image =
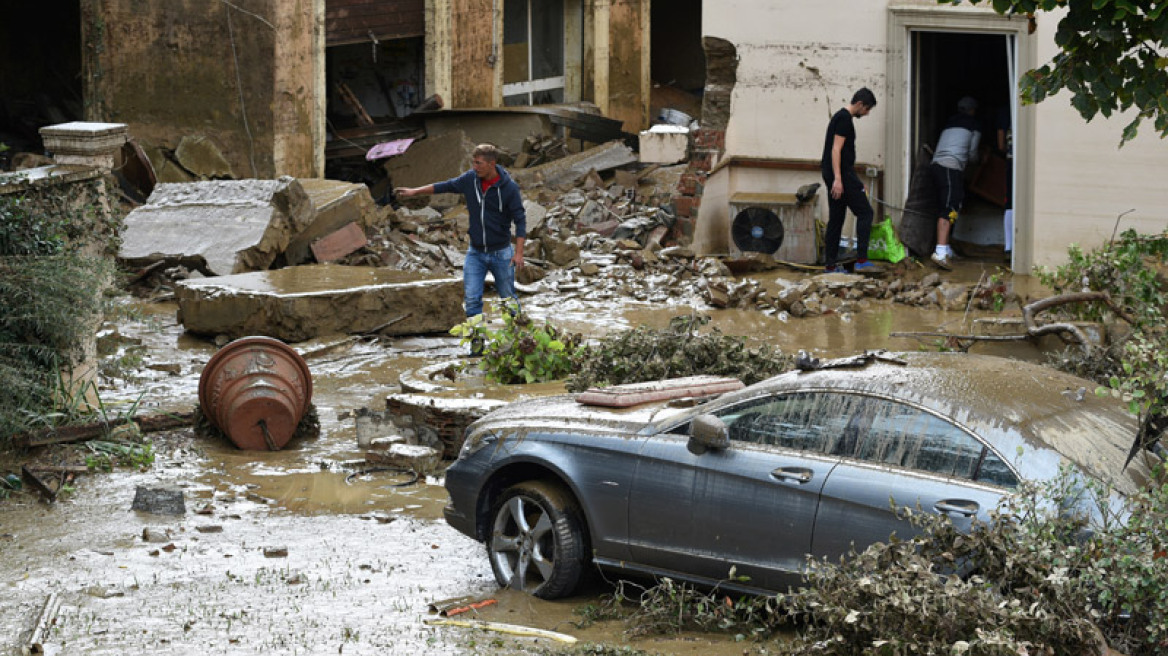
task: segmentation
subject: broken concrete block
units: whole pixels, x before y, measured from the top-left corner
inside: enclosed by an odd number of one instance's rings
[[[368,241],[364,231],[355,223],[349,223],[340,229],[313,242],[311,248],[314,257],[317,262],[323,263],[337,260],[358,250],[366,245]]]
[[[359,448],[369,448],[376,440],[399,437],[399,428],[393,420],[393,416],[386,411],[372,411],[367,408],[361,408],[356,411],[355,422],[357,438],[357,444]]]
[[[180,515],[185,514],[184,492],[179,488],[172,486],[153,488],[138,486],[135,491],[135,495],[132,505],[132,510],[157,514],[163,514]]]
[[[195,181],[195,177],[171,159],[166,150],[158,147],[146,146],[144,150],[154,172],[157,183],[179,183]]]
[[[383,335],[445,333],[465,319],[462,304],[462,280],[433,274],[377,268],[322,264],[212,278],[184,280],[176,285],[180,321],[189,332],[205,335],[227,335],[233,338],[251,335],[267,335],[290,343],[327,335],[377,333]]]
[[[512,176],[522,189],[542,184],[551,187],[572,183],[594,171],[604,171],[637,162],[637,156],[627,145],[620,141],[611,141],[603,145],[562,158],[549,163],[530,168],[511,171]]]
[[[395,187],[416,187],[453,178],[470,169],[473,150],[475,146],[460,129],[414,142],[406,152],[386,161],[384,168]],[[444,206],[464,201],[460,194],[442,194],[431,197],[431,204]]]
[[[674,164],[688,160],[689,138],[689,128],[673,125],[661,124],[653,126],[650,130],[640,132],[639,138],[640,162],[645,163]]]
[[[303,188],[294,178],[284,177],[277,180],[248,180],[158,184],[146,204],[131,211],[126,217],[119,257],[132,266],[145,266],[162,259],[202,259],[213,274],[223,275],[268,269],[293,238],[304,230],[313,216],[312,203]]]
[[[454,459],[461,448],[466,428],[476,420],[505,405],[506,401],[482,398],[429,396],[418,394],[393,394],[386,398],[387,409],[397,417],[411,416],[415,427],[427,429],[427,433],[435,436],[445,458]]]
[[[306,264],[313,260],[312,246],[313,242],[333,233],[352,222],[362,229],[369,227],[376,217],[376,206],[367,186],[363,184],[316,178],[301,178],[297,180],[310,199],[315,213],[305,228],[298,234],[292,236],[285,250],[285,260],[288,265]],[[317,257],[316,261],[324,261]]]
[[[230,164],[223,155],[219,148],[208,138],[201,136],[184,136],[175,151],[175,158],[182,167],[194,175],[202,179],[234,179],[235,175]]]
[[[442,455],[441,451],[432,447],[416,445],[396,444],[383,451],[366,451],[366,462],[374,464],[383,464],[412,470],[420,474],[428,474],[438,471]]]
[[[527,200],[523,202],[526,216],[526,227],[528,234],[537,233],[542,226],[549,211],[541,205],[531,200]]]

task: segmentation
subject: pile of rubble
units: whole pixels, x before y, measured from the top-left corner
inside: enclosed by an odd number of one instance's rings
[[[851,274],[818,274],[796,282],[777,279],[778,289],[769,289],[752,278],[715,277],[710,279],[703,299],[713,307],[726,308],[754,309],[781,319],[806,317],[832,313],[840,314],[853,313],[863,308],[869,301],[880,300],[921,307],[929,307],[959,311],[971,306],[977,309],[989,309],[1015,300],[1007,285],[999,282],[980,282],[974,285],[946,282],[935,271],[914,282],[898,276],[890,280]],[[901,267],[897,271],[904,274],[905,269]]]

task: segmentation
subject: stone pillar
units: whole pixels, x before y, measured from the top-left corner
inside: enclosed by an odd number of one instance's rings
[[[88,166],[108,171],[113,169],[116,155],[128,140],[128,125],[121,123],[72,122],[41,127],[39,131],[46,149],[53,154],[54,160],[58,165],[73,165]]]

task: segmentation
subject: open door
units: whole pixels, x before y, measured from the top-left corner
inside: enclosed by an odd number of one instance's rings
[[[978,101],[977,118],[982,127],[981,151],[978,160],[969,164],[965,172],[966,196],[959,220],[954,227],[951,241],[958,254],[965,258],[1001,262],[1006,260],[1007,244],[1005,218],[1012,201],[1013,181],[1011,126],[1017,124],[1017,65],[1015,35],[1007,33],[966,32],[930,30],[912,30],[909,39],[909,108],[908,133],[910,160],[909,194],[900,226],[901,239],[918,256],[927,258],[935,243],[936,223],[939,212],[927,176],[933,148],[948,118],[955,113],[958,100],[969,95]],[[1005,130],[1003,143],[999,143],[999,129]]]

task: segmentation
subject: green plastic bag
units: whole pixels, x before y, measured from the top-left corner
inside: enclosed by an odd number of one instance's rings
[[[884,260],[894,264],[904,259],[907,255],[906,247],[901,243],[897,237],[890,217],[886,216],[884,220],[872,225],[868,253],[870,259]]]

